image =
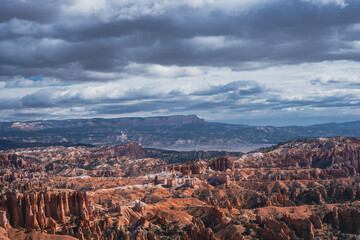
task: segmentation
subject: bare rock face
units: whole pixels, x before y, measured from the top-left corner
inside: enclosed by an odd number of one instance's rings
[[[356,187],[352,186],[336,186],[336,188],[335,189],[331,189],[333,190],[332,194],[334,199],[337,199],[345,201],[353,201],[356,199],[357,191]]]
[[[136,201],[136,202],[133,208],[134,211],[140,213],[145,213],[146,208],[145,203],[144,203],[140,201]]]
[[[339,208],[334,207],[332,211],[328,212],[324,217],[323,221],[331,224],[332,228],[337,229],[344,233],[356,234],[360,234],[360,209],[357,207],[353,207],[343,206]]]
[[[1,227],[5,229],[9,228],[11,227],[8,220],[6,215],[6,211],[0,211],[0,227]]]
[[[72,216],[81,218],[81,222],[86,223],[93,219],[93,214],[85,192],[75,192],[71,193],[61,192],[50,192],[46,192],[23,194],[15,192],[8,192],[0,197],[0,226],[6,228],[11,226],[14,227],[21,227],[25,228],[29,231],[35,230],[40,231],[46,229],[50,232],[54,232],[61,223],[67,233],[73,233],[72,229],[69,229],[65,226]]]
[[[206,240],[216,240],[216,238],[211,228],[206,228],[205,232],[205,236],[204,236]]]
[[[317,204],[323,203],[324,202],[323,198],[327,196],[325,188],[321,187],[319,187],[317,188],[309,189],[300,197],[303,202],[311,203],[315,202]]]
[[[192,174],[198,174],[202,173],[205,168],[207,167],[207,164],[203,161],[200,160],[200,161],[193,163],[195,162],[188,162],[187,164],[183,165],[174,166],[173,169],[175,171],[180,171],[184,176]]]
[[[321,221],[320,217],[315,215],[311,215],[310,218],[310,220],[314,226],[315,229],[323,229],[322,221]]]
[[[91,156],[93,158],[105,156],[121,157],[125,156],[133,158],[144,158],[148,156],[148,152],[144,149],[142,147],[140,144],[133,142],[114,147],[112,147],[106,150],[92,153]]]
[[[280,221],[280,222],[273,220],[265,220],[264,223],[264,228],[259,229],[261,237],[265,240],[293,240],[297,239],[297,238],[294,231],[289,228],[284,222]]]
[[[284,220],[289,227],[295,230],[297,237],[302,238],[308,239],[310,240],[314,239],[314,227],[312,223],[309,219],[293,219],[289,217],[285,217]]]
[[[346,208],[342,208],[338,209],[338,217],[339,227],[342,232],[357,234],[360,234],[360,209],[356,208],[350,208],[344,209]]]
[[[265,150],[262,155],[257,157],[257,163],[263,166],[289,167],[308,168],[317,168],[326,169],[330,168],[335,169],[347,169],[346,174],[350,175],[360,171],[360,140],[355,138],[336,137],[338,138],[317,139],[299,140],[294,140],[287,143],[278,145],[275,149]],[[337,174],[344,174],[344,171],[338,171]],[[336,174],[335,172],[331,174]]]
[[[264,227],[260,229],[260,234],[264,240],[281,239],[285,239],[289,240],[296,239],[315,239],[314,226],[312,222],[315,221],[317,230],[323,227],[321,221],[318,216],[313,216],[308,219],[294,219],[289,216],[283,217],[281,221],[279,221],[268,219],[264,219],[258,215],[257,218],[257,222]]]
[[[189,165],[181,165],[179,166],[174,166],[173,169],[174,171],[178,171],[182,173],[183,176],[186,176],[191,174],[192,173],[191,168],[191,166]]]
[[[210,167],[215,170],[225,171],[227,169],[233,169],[233,163],[226,157],[221,157],[214,160],[210,163]]]
[[[17,168],[20,167],[20,168],[23,167],[23,162],[20,160],[18,160],[18,156],[15,154],[1,154],[0,157],[0,165],[1,167],[5,167],[12,166]]]
[[[37,230],[41,229],[40,228],[36,215],[37,215],[38,211],[37,199],[35,200],[36,197],[38,197],[34,194],[30,194],[28,195],[24,195],[25,201],[25,205],[26,213],[24,217],[25,219],[25,225],[28,231]]]
[[[135,240],[148,240],[147,235],[148,234],[144,231],[140,229],[139,230],[136,235]]]
[[[213,240],[217,240],[211,228],[205,228],[205,226],[201,219],[193,218],[192,221],[192,223],[185,227],[185,232],[182,233],[182,239],[198,239]]]

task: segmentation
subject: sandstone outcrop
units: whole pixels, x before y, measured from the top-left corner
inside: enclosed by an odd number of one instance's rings
[[[346,233],[359,234],[360,234],[360,209],[358,208],[341,208],[337,210],[337,213],[334,213],[333,217],[334,217],[333,221],[334,225],[338,225],[341,231]]]
[[[349,175],[353,174],[360,171],[360,140],[355,138],[350,138],[338,137],[336,138],[300,140],[294,140],[287,143],[281,144],[276,147],[269,149],[265,149],[262,154],[255,157],[258,164],[262,166],[275,166],[285,168],[291,167],[306,168],[317,168],[326,169],[330,168],[337,169],[347,169]],[[250,155],[249,158],[254,157]]]
[[[38,231],[46,230],[50,232],[57,232],[59,227],[62,225],[63,227],[62,231],[66,231],[66,233],[73,233],[73,229],[66,228],[66,224],[70,222],[72,218],[78,218],[81,223],[85,224],[94,219],[93,212],[85,192],[75,192],[71,193],[63,192],[52,192],[48,191],[44,192],[29,193],[23,194],[16,192],[6,192],[6,194],[0,196],[0,225],[5,228],[12,226],[25,228],[29,231],[37,230]]]
[[[193,218],[192,221],[192,223],[185,227],[185,231],[187,231],[183,233],[183,238],[186,239],[198,239],[213,240],[217,240],[211,228],[205,228],[205,226],[203,222],[199,219]]]
[[[284,217],[284,222],[292,229],[294,229],[297,237],[307,239],[312,240],[315,238],[314,231],[314,227],[310,219],[292,219],[291,217],[287,216],[288,217]]]
[[[280,222],[273,220],[268,220],[264,221],[264,227],[259,230],[261,237],[265,240],[293,240],[297,239],[297,238],[294,231],[289,229],[289,227],[284,222],[280,221]]]
[[[227,169],[233,169],[233,164],[231,160],[229,158],[225,157],[221,157],[214,160],[210,163],[210,167],[215,170],[225,171]]]
[[[193,174],[198,174],[202,173],[207,166],[207,163],[204,162],[200,160],[196,162],[188,162],[184,165],[181,165],[173,166],[172,170],[181,172],[183,176],[187,176]]]

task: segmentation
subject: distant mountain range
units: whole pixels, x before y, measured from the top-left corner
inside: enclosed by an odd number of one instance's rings
[[[85,144],[79,143],[75,144],[71,142],[57,142],[53,143],[51,142],[47,143],[39,142],[15,142],[13,141],[0,139],[0,150],[7,150],[21,148],[25,148],[42,147],[57,146],[72,147],[81,146],[92,147],[96,147],[93,145],[89,144]]]
[[[100,118],[88,119],[56,120],[21,122],[0,122],[0,130],[1,144],[15,146],[58,143],[65,144],[75,144],[79,143],[97,145],[118,145],[129,142],[137,142],[148,148],[155,148],[181,150],[209,150],[246,151],[294,139],[342,136],[349,137],[360,137],[360,121],[343,123],[330,123],[307,126],[287,126],[283,127],[263,126],[253,126],[238,124],[229,124],[208,122],[193,115],[187,116],[171,116],[161,117],[104,119]]]

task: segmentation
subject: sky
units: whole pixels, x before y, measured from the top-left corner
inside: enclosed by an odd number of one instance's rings
[[[0,121],[27,121],[48,119],[138,117],[194,114],[209,121],[258,125],[307,125],[330,122],[360,121],[360,0],[143,0],[139,1],[127,0],[0,0]]]

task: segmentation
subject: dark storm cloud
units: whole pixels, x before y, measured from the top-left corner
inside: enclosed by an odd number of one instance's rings
[[[245,112],[268,109],[273,110],[281,110],[293,107],[317,107],[321,108],[334,107],[356,107],[360,106],[360,102],[354,103],[349,103],[348,99],[342,97],[330,96],[318,99],[310,100],[287,100],[275,97],[265,102],[260,103],[258,102],[237,102],[226,100],[221,101],[205,100],[194,101],[189,99],[182,99],[181,101],[174,99],[169,99],[168,101],[156,100],[147,101],[141,104],[133,103],[122,104],[100,105],[90,108],[91,111],[95,111],[99,114],[117,114],[141,112],[151,112],[161,110],[168,110],[171,112],[198,111],[205,109],[209,111],[217,111],[228,110],[234,112]]]
[[[0,22],[5,22],[10,20],[14,18],[23,19],[38,22],[45,23],[49,22],[53,20],[57,17],[59,12],[58,10],[60,1],[52,0],[41,0],[31,1],[5,0],[1,0],[0,17]],[[65,0],[64,2],[70,2]]]
[[[1,105],[0,106],[0,110],[13,109],[18,109],[23,108],[21,101],[18,99],[12,99],[0,98]]]
[[[140,112],[155,112],[160,110],[164,110],[175,113],[179,112],[192,111],[200,111],[205,109],[208,111],[214,111],[229,110],[237,112],[238,111],[249,111],[256,110],[264,108],[264,104],[255,103],[251,104],[241,104],[235,103],[231,101],[204,101],[206,100],[193,101],[189,99],[185,99],[179,100],[171,99],[167,101],[157,100],[147,101],[141,104],[132,103],[124,104],[99,105],[95,107],[90,107],[89,111],[93,111],[99,114],[126,114]]]
[[[334,53],[335,49],[342,48],[351,49],[350,40],[359,40],[359,29],[352,26],[360,21],[360,1],[347,1],[345,8],[335,4],[319,6],[299,0],[293,1],[278,0],[265,3],[239,14],[230,13],[220,8],[194,8],[184,5],[169,7],[159,14],[139,16],[128,19],[111,18],[104,21],[95,16],[67,16],[63,6],[72,2],[70,1],[61,4],[57,1],[5,1],[1,8],[0,16],[3,22],[0,28],[0,52],[1,76],[14,75],[12,68],[16,67],[18,75],[30,76],[31,69],[50,76],[56,76],[65,80],[75,78],[66,72],[57,72],[58,68],[67,68],[70,64],[78,66],[74,71],[79,81],[85,81],[87,77],[82,74],[83,70],[113,72],[126,71],[125,66],[132,62],[141,63],[152,63],[166,65],[197,66],[195,65],[238,67],[243,63],[251,61],[266,62],[298,63],[312,61],[348,59],[359,60],[359,52],[350,52]],[[21,24],[23,29],[18,28]]]

